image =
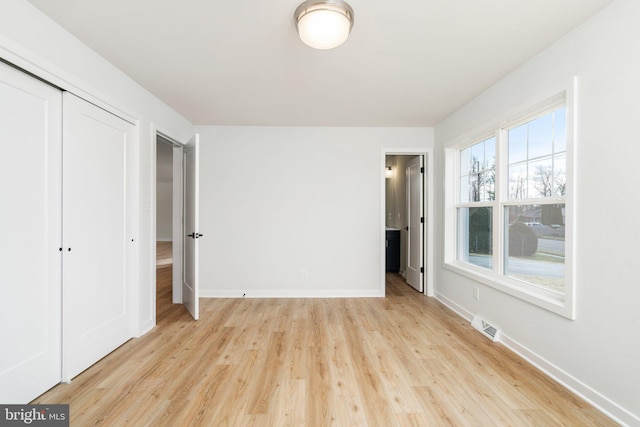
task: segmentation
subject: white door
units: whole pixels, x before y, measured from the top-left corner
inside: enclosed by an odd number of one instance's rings
[[[132,233],[134,221],[134,187],[135,134],[133,125],[69,93],[64,93],[63,207],[63,251],[64,255],[63,274],[63,357],[63,380],[68,381],[132,337],[130,279],[132,267],[130,258],[134,243]]]
[[[7,404],[22,404],[27,403],[58,383],[61,379],[61,224],[61,137],[62,95],[60,91],[0,62],[0,184],[2,199],[0,215],[0,324],[0,402]]]
[[[409,285],[421,292],[423,291],[423,238],[424,234],[423,193],[423,156],[417,156],[408,162],[406,170],[407,205],[407,221],[408,225],[407,238],[407,269],[406,280]]]
[[[204,236],[199,231],[199,136],[195,135],[183,149],[184,157],[184,212],[183,247],[184,251],[183,270],[183,280],[182,293],[183,303],[196,321],[199,317],[199,239]]]

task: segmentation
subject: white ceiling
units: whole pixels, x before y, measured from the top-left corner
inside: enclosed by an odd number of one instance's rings
[[[613,0],[348,0],[355,12],[355,23],[350,37],[344,45],[329,51],[314,50],[303,44],[297,36],[292,14],[302,0],[246,0],[242,1],[194,0],[28,0],[33,4],[193,123],[200,125],[362,126],[433,126],[521,64],[594,14]]]

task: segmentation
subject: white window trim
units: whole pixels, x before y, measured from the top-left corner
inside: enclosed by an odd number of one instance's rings
[[[538,102],[532,102],[524,106],[517,108],[474,131],[445,145],[445,229],[444,268],[552,312],[570,319],[575,319],[576,266],[574,232],[576,225],[574,210],[576,203],[576,173],[575,160],[576,156],[577,92],[577,76],[570,81],[553,91],[553,95],[544,97]],[[497,142],[504,137],[506,130],[527,122],[534,117],[551,111],[563,103],[566,107],[566,166],[567,186],[565,196],[556,198],[510,200],[505,198],[489,202],[459,203],[459,156],[460,150],[477,142],[496,136],[496,174],[499,178],[495,184],[495,194],[502,194],[506,183],[506,177],[502,160],[506,154],[506,144]],[[534,204],[547,204],[554,203],[565,203],[565,290],[564,294],[512,278],[502,274],[504,245],[504,207],[511,205]],[[478,207],[487,205],[492,207],[494,236],[497,241],[493,241],[493,271],[457,259],[458,238],[457,221],[457,210],[461,207]]]

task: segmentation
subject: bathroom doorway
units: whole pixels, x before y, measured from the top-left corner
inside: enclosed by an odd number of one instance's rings
[[[400,274],[408,285],[429,295],[433,292],[430,280],[430,266],[432,262],[430,249],[433,243],[429,241],[431,222],[431,208],[428,201],[430,182],[429,183],[428,153],[418,151],[414,152],[386,152],[384,158],[384,199],[383,214],[384,236],[384,274]]]

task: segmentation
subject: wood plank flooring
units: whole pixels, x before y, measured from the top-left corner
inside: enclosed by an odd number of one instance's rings
[[[156,244],[156,266],[163,266],[172,264],[172,242],[168,241],[157,241]]]
[[[404,426],[610,426],[616,424],[497,343],[492,343],[443,305],[412,290],[399,275],[387,275],[387,298],[347,299],[201,299],[201,321],[193,321],[182,305],[171,305],[171,265],[160,265],[157,270],[158,284],[157,327],[139,339],[131,340],[74,379],[71,384],[59,384],[33,403],[70,403],[71,426]]]

